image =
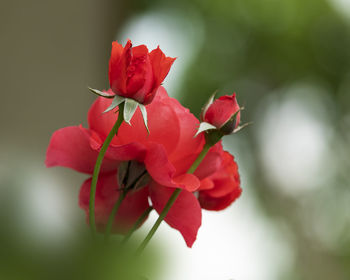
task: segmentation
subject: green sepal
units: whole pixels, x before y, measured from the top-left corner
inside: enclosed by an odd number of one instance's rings
[[[125,182],[125,186],[128,190],[129,189],[134,186],[139,179],[146,173],[147,173],[146,169],[143,163],[133,160],[130,162],[127,178],[127,181]]]
[[[236,133],[243,129],[244,128],[252,124],[253,124],[253,122],[249,122],[242,125],[237,127],[237,129],[236,127],[232,133]]]
[[[210,130],[217,129],[216,127],[211,124],[210,124],[206,122],[201,122],[197,132],[194,137],[198,136],[198,134],[200,134],[202,132]]]
[[[106,113],[112,110],[122,103],[123,102],[124,102],[126,98],[124,97],[120,97],[122,96],[115,95],[113,100],[111,104],[103,113]]]
[[[236,122],[236,118],[238,114],[241,110],[242,109],[239,109],[233,114],[229,120],[227,120],[225,124],[219,129],[224,135],[228,135],[232,133],[234,133],[233,132],[235,128]]]
[[[126,98],[125,97],[124,114],[124,121],[130,125],[132,124],[130,122],[139,104],[139,103],[132,99]]]
[[[106,98],[113,98],[116,96],[114,95],[110,95],[103,92],[99,90],[88,87],[89,90],[93,93],[99,96]]]
[[[119,165],[117,175],[117,179],[119,188],[123,188],[125,183],[125,179],[127,176],[130,162],[128,161],[122,161]]]
[[[210,97],[203,107],[201,113],[201,119],[204,120],[204,118],[205,114],[209,107],[213,102],[216,94],[217,93],[217,89]]]
[[[123,112],[124,121],[131,125],[131,123],[130,122],[137,108],[138,107],[139,107],[142,114],[143,122],[144,120],[145,127],[149,135],[148,121],[147,116],[147,112],[145,106],[132,99],[123,97],[118,95],[110,95],[103,92],[99,90],[88,87],[89,90],[93,93],[99,96],[106,98],[113,98],[111,105],[102,113],[106,113],[112,110],[118,106],[122,103],[125,102],[124,113]]]
[[[148,185],[151,180],[151,176],[147,173],[146,173],[142,175],[137,181],[134,185],[132,191],[133,189],[133,193],[134,192]]]
[[[138,105],[141,111],[143,119],[146,129],[149,135],[150,131],[149,133],[148,123],[147,114],[146,107],[142,104],[140,104]]]
[[[205,136],[206,144],[213,146],[218,142],[219,142],[224,135],[221,131],[217,130],[211,130],[206,133],[205,132]]]

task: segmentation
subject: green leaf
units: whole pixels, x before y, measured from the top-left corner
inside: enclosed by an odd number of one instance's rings
[[[108,112],[112,110],[120,104],[125,101],[125,97],[120,97],[122,96],[115,95],[115,96],[111,104],[103,113],[104,113]]]
[[[144,123],[147,130],[148,134],[150,133],[148,127],[147,113],[146,108],[143,104],[140,104],[138,105],[141,111]]]
[[[89,90],[93,93],[99,96],[107,98],[113,98],[116,96],[114,95],[107,94],[103,92],[96,89],[95,89],[88,87]]]
[[[139,104],[139,103],[133,100],[134,99],[125,98],[124,113],[124,121],[131,125],[130,121],[132,118]]]
[[[209,130],[216,129],[217,129],[216,127],[211,124],[210,124],[206,122],[202,122],[202,124],[201,122],[197,132],[194,137],[195,137],[202,132]]]

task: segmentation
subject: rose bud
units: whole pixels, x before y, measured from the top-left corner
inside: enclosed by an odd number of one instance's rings
[[[110,86],[114,94],[124,97],[133,99],[139,103],[146,105],[151,103],[159,87],[167,75],[175,59],[176,58],[166,57],[159,47],[151,52],[149,54],[147,47],[143,45],[132,47],[132,43],[129,39],[124,47],[116,41],[112,43],[112,49],[109,64],[109,78]]]
[[[215,100],[211,99],[208,104],[203,110],[201,116],[202,121],[210,124],[225,134],[229,134],[233,132],[234,129],[238,127],[240,120],[240,108],[237,102],[235,92],[232,96],[227,95],[223,96]]]
[[[234,93],[232,96],[226,95],[214,100],[214,95],[212,96],[202,110],[201,117],[201,122],[196,134],[195,133],[195,137],[202,132],[206,132],[205,134],[206,142],[213,145],[219,141],[224,136],[238,131],[245,126],[239,126],[240,118],[240,111],[241,109],[238,104]]]

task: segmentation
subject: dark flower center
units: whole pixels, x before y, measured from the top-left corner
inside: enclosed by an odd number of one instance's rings
[[[125,161],[120,163],[117,175],[118,182],[119,188],[126,191],[133,190],[137,190],[141,188],[146,186],[150,181],[151,178],[146,169],[143,163],[141,163],[137,161]]]

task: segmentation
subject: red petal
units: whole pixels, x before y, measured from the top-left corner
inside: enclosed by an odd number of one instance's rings
[[[182,235],[188,247],[192,247],[193,244],[196,239],[198,230],[201,225],[201,209],[197,199],[196,198],[193,193],[183,190],[182,191],[172,207],[165,218],[165,221],[172,227],[178,230]],[[155,183],[151,183],[150,188],[150,194],[153,206],[159,214],[163,209],[174,190],[171,188],[167,188],[162,186]]]
[[[101,97],[98,97],[92,105],[89,110],[88,115],[88,121],[90,129],[98,134],[101,139],[104,140],[107,136],[115,123],[118,117],[118,114],[114,113],[113,111],[107,112],[109,113],[103,113],[108,107],[111,104],[112,100]]]
[[[52,135],[46,156],[46,160],[45,162],[47,167],[60,166],[71,168],[77,171],[92,174],[98,153],[90,147],[89,140],[89,132],[84,128],[76,126],[71,127],[66,127],[58,130]],[[116,164],[114,160],[104,159],[101,169],[102,172],[107,172],[116,169]]]
[[[223,151],[221,142],[219,142],[209,150],[208,154],[205,157],[194,173],[199,179],[203,179],[210,176],[219,170],[221,166],[222,160],[222,155]]]
[[[109,216],[118,198],[120,193],[118,190],[117,177],[115,173],[107,175],[100,176],[97,184],[95,206],[95,212],[96,224],[99,231],[104,231]],[[149,206],[148,199],[148,188],[143,188],[134,193],[130,192],[123,201],[117,213],[113,229],[114,232],[124,232],[131,228],[131,227]],[[82,185],[79,196],[79,204],[82,209],[84,209],[88,219],[89,209],[91,179],[87,179]]]
[[[146,152],[146,148],[142,145],[138,143],[131,143],[127,144],[118,146],[112,145],[107,149],[106,156],[107,157],[111,159],[119,161],[123,161],[136,160],[140,162],[144,160]]]
[[[196,134],[199,123],[198,119],[186,108],[179,103],[176,99],[169,97],[165,89],[161,86],[157,92],[156,98],[151,105],[147,107],[158,104],[155,102],[162,102],[162,104],[166,104],[171,107],[175,114],[178,121],[178,125],[179,129],[177,131],[178,136],[177,139],[176,148],[169,153],[169,157],[170,161],[174,163],[175,167],[179,170],[185,166],[188,168],[182,170],[179,174],[185,173],[189,167],[201,150],[204,144],[204,139],[203,135],[199,135],[198,137],[194,138],[195,133]],[[192,157],[192,162],[189,157],[193,156]],[[185,159],[188,157],[189,161]]]
[[[209,210],[213,210],[217,211],[225,209],[227,207],[233,203],[240,195],[242,191],[240,187],[238,187],[233,191],[225,196],[221,197],[212,197],[206,194],[206,192],[199,192],[199,196],[198,199],[202,208]]]
[[[213,185],[214,183],[214,188],[210,188],[212,189],[206,191],[206,194],[211,196],[212,197],[221,197],[226,195],[238,188],[240,187],[240,182],[235,180],[236,179],[228,177],[226,178],[222,178],[212,179]]]
[[[153,70],[154,80],[153,89],[154,89],[158,88],[163,81],[167,75],[172,65],[176,58],[166,57],[164,53],[161,51],[159,47],[156,47],[158,48],[154,50],[149,54]]]
[[[234,160],[233,156],[228,153],[229,152],[224,151],[222,155],[222,165],[220,169],[214,174],[207,179],[211,180],[214,186],[212,188],[205,190],[202,188],[200,188],[199,196],[199,200],[203,208],[210,210],[221,210],[225,208],[230,205],[233,201],[239,197],[241,193],[239,173],[238,172],[238,167]]]
[[[112,62],[117,62],[121,58],[124,48],[123,46],[116,41],[115,41],[113,42],[112,43],[112,47],[110,60],[114,61]]]
[[[132,48],[132,53],[133,57],[141,57],[148,54],[148,48],[144,45],[140,45]]]
[[[178,120],[172,109],[167,105],[157,102],[154,107],[152,103],[146,107],[148,116],[148,126],[151,134],[147,133],[141,113],[138,108],[131,121],[131,126],[125,123],[120,127],[116,142],[113,144],[125,144],[135,142],[142,144],[146,146],[148,143],[153,142],[162,144],[168,153],[174,150],[177,144],[179,129]]]
[[[152,67],[148,53],[147,47],[143,45],[136,47],[132,49],[133,56],[129,66],[127,70],[127,93],[123,96],[135,99],[140,103],[144,103],[144,100],[147,94],[148,94],[152,91],[153,79],[153,72]]]
[[[209,107],[206,112],[203,120],[219,128],[223,126],[239,109],[239,106],[236,100],[235,95],[234,93],[232,96],[223,96],[215,100]],[[240,113],[238,113],[236,119],[236,126],[238,126],[240,119]]]
[[[154,180],[161,184],[172,187],[177,187],[172,180],[176,170],[168,160],[165,150],[163,146],[155,143],[153,143],[148,146],[148,150],[145,158],[144,163],[148,172]]]
[[[174,178],[173,180],[177,185],[182,186],[187,190],[191,192],[192,192],[198,189],[200,185],[200,181],[199,180],[195,175],[191,174],[184,174]]]
[[[213,188],[214,186],[214,184],[212,180],[208,178],[205,179],[200,182],[200,186],[199,190],[201,191],[204,190],[208,190]]]
[[[116,145],[111,143],[106,152],[105,157],[117,161],[117,162],[122,161],[127,161],[132,160],[143,161],[146,153],[146,147],[142,144],[136,142],[132,142],[124,145]],[[103,142],[99,135],[93,131],[90,131],[91,136],[90,139],[90,145],[92,149],[99,151],[103,144]]]
[[[182,188],[191,191],[198,189],[200,185],[200,182],[197,177],[191,174],[184,174],[180,176],[175,176],[176,169],[174,167],[168,159],[165,150],[162,145],[153,143],[148,146],[148,150],[145,158],[144,163],[148,172],[151,176],[153,180],[160,184],[164,186],[175,188]]]
[[[125,123],[122,124],[116,137],[112,141],[112,145],[122,145],[135,142],[145,145],[150,142],[161,143],[165,148],[168,154],[172,153],[178,144],[180,131],[179,122],[179,116],[175,113],[171,103],[158,99],[146,107],[148,116],[148,123],[150,134],[146,131],[141,113],[138,108],[131,121],[131,126]],[[102,113],[111,103],[112,101],[105,98],[98,98],[89,110],[88,119],[90,129],[98,133],[102,141],[105,139],[112,128],[117,119],[118,114],[111,111],[107,113]]]
[[[154,100],[151,104],[147,106],[148,120],[149,127],[150,133],[147,139],[150,142],[160,143],[164,146],[166,150],[168,155],[174,153],[179,142],[183,128],[180,125],[181,121],[181,115],[177,114],[176,109],[170,101],[173,99],[168,97],[167,99]]]
[[[131,49],[132,45],[129,39],[123,50],[121,45],[117,42],[112,42],[112,48],[111,55],[109,63],[109,78],[110,86],[114,93],[119,95],[121,93],[126,93],[127,72],[127,68],[130,63],[131,59]]]
[[[215,174],[210,177],[214,184],[214,188],[210,190],[206,191],[206,194],[212,197],[221,197],[226,195],[240,187],[240,179],[238,171],[238,167],[232,155],[225,151],[222,155],[222,164],[221,169],[216,172]]]

